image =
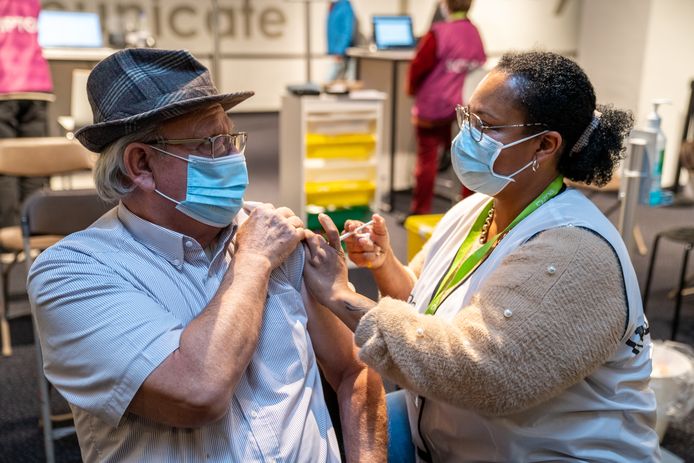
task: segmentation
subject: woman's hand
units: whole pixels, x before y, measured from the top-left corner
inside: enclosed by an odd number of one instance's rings
[[[345,239],[346,248],[350,259],[359,267],[368,268],[374,270],[380,268],[386,260],[388,253],[392,253],[389,240],[389,235],[386,226],[384,218],[377,214],[373,214],[373,224],[364,228],[361,232],[356,233]],[[345,231],[350,233],[363,224],[363,222],[350,220],[345,222]]]
[[[351,292],[348,285],[348,270],[344,253],[341,247],[338,230],[333,221],[326,214],[321,214],[318,219],[327,234],[327,241],[320,235],[306,229],[304,245],[306,251],[306,255],[303,275],[306,286],[316,300],[322,305],[331,308],[333,302],[339,299],[339,294],[346,292]]]
[[[305,231],[306,238],[304,244],[306,251],[306,261],[304,267],[304,282],[307,288],[317,302],[326,307],[336,314],[349,329],[354,331],[362,316],[375,306],[375,302],[355,292],[349,287],[347,266],[344,254],[341,247],[339,233],[333,221],[326,214],[320,214],[319,220],[327,235],[327,241],[321,236],[309,231]]]

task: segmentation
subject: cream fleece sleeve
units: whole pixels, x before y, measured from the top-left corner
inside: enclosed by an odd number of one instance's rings
[[[354,335],[362,359],[385,377],[419,394],[489,415],[504,415],[518,412],[554,397],[589,374],[612,355],[624,330],[627,311],[623,278],[618,260],[609,244],[600,237],[585,229],[568,227],[545,231],[510,254],[492,274],[474,297],[471,305],[463,308],[451,322],[432,316],[417,314],[407,303],[385,298],[361,320]]]

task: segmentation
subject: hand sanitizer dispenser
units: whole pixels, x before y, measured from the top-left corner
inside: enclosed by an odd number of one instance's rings
[[[666,144],[666,138],[661,127],[661,118],[658,112],[659,106],[663,104],[670,104],[670,100],[659,99],[653,101],[653,110],[649,114],[647,118],[647,130],[657,133],[655,147],[651,147],[647,151],[651,179],[648,197],[648,205],[653,206],[660,206],[667,205],[672,203],[672,192],[662,190],[661,180]]]

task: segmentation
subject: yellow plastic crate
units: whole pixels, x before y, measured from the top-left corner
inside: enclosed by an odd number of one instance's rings
[[[335,208],[361,206],[367,205],[372,201],[375,190],[375,183],[370,181],[333,181],[331,182],[306,182],[305,186],[306,196],[306,203],[328,208]]]
[[[375,134],[348,134],[330,135],[310,133],[306,135],[306,158],[344,158],[365,160],[371,157],[375,148],[376,138]]]
[[[421,249],[427,240],[431,237],[433,230],[443,216],[443,214],[430,214],[428,215],[413,215],[408,217],[405,221],[404,226],[407,232],[407,247],[408,261],[412,259]]]

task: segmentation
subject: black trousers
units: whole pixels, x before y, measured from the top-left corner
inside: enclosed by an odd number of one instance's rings
[[[47,102],[39,100],[0,100],[0,138],[40,137],[44,137],[48,135]],[[16,177],[0,175],[0,227],[10,226],[19,224],[21,204],[30,194],[48,183],[48,177]]]

